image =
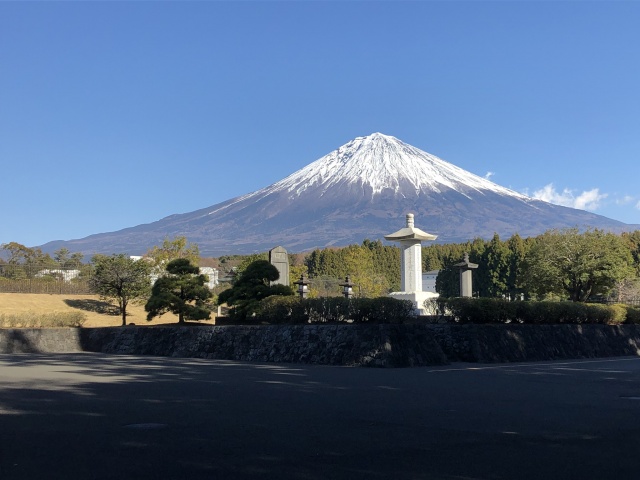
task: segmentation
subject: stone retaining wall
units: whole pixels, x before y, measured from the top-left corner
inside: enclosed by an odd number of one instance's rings
[[[205,358],[265,362],[281,362],[360,366],[398,367],[440,365],[452,362],[505,362],[640,355],[640,329],[634,325],[613,326],[597,325],[415,325],[331,325],[257,326],[129,327],[46,329],[0,329],[0,353],[20,353],[31,352],[54,353],[87,351],[104,353]]]
[[[632,325],[611,326],[607,325],[468,325],[441,324],[429,326],[437,342],[450,362],[478,362],[482,363],[528,361],[640,355],[640,326]]]

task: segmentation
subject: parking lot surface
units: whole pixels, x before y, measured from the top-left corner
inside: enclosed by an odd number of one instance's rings
[[[382,369],[250,363],[154,357],[111,356],[99,354],[0,355],[0,479],[383,479],[616,479],[640,479],[640,357],[499,365],[455,364],[444,367]]]

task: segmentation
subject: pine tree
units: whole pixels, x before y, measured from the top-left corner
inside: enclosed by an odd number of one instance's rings
[[[506,245],[500,240],[499,236],[496,232],[491,241],[487,244],[482,256],[480,264],[482,268],[481,273],[483,291],[481,296],[494,297],[500,297],[508,294],[508,290],[510,271],[510,252]]]
[[[169,262],[166,266],[167,275],[158,278],[152,287],[151,295],[144,308],[148,312],[147,320],[151,320],[155,317],[170,312],[177,315],[181,324],[188,320],[202,320],[210,318],[210,305],[206,302],[212,297],[212,293],[205,285],[208,276],[199,274],[199,268],[185,258],[179,258]]]

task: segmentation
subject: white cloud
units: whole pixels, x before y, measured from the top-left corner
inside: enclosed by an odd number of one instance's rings
[[[640,210],[640,200],[635,206],[636,209]]]
[[[634,200],[634,197],[627,195],[623,197],[616,200],[616,204],[621,205],[626,205],[630,203]]]
[[[634,198],[630,195],[625,195],[624,197],[616,199],[616,205],[627,205],[633,202]]]
[[[493,175],[494,177],[495,173],[495,172],[488,171],[485,175],[484,178],[488,180],[490,180]]]
[[[572,190],[566,188],[561,192],[557,192],[553,184],[549,184],[533,193],[533,198],[559,205],[584,210],[597,210],[600,206],[600,202],[609,195],[605,193],[600,193],[598,188],[583,192],[576,196]]]

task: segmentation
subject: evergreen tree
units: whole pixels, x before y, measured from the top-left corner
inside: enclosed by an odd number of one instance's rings
[[[640,230],[637,230],[633,232],[626,232],[622,233],[621,237],[624,242],[630,250],[633,260],[634,267],[636,272],[636,276],[640,276]]]
[[[461,260],[450,258],[445,261],[445,265],[440,269],[437,277],[436,278],[436,292],[443,297],[460,297],[460,284],[459,269],[453,265]]]
[[[445,250],[442,245],[435,245],[422,246],[422,267],[424,272],[435,270],[438,270],[444,267],[444,256]]]
[[[191,263],[187,258],[180,258],[170,261],[166,266],[167,275],[158,278],[152,287],[151,295],[144,308],[148,312],[147,320],[151,320],[156,317],[168,312],[176,314],[181,324],[188,320],[202,320],[210,318],[210,308],[207,302],[212,296],[212,292],[205,286],[208,276],[199,274],[199,268]]]
[[[500,297],[508,293],[508,288],[510,272],[510,252],[506,245],[500,240],[499,236],[496,232],[491,241],[486,245],[481,258],[479,266],[479,279],[482,287],[481,296],[492,297]]]
[[[372,252],[373,267],[375,274],[384,277],[388,292],[400,290],[400,249],[395,246],[385,246],[379,240],[370,244],[369,248]]]
[[[341,265],[339,250],[332,248],[320,250],[318,249],[313,251],[306,263],[308,267],[309,275],[313,277],[322,276],[324,275],[338,278],[343,275],[343,269]]]
[[[231,311],[231,315],[236,318],[245,319],[249,317],[257,311],[260,300],[273,295],[294,295],[292,288],[279,284],[271,285],[271,283],[279,278],[279,273],[276,267],[266,260],[257,260],[248,265],[245,270],[241,273],[235,283],[231,288],[220,293],[218,297],[218,304],[226,303],[227,305],[235,307]]]
[[[527,281],[530,291],[541,297],[551,294],[582,302],[587,301],[592,295],[605,295],[620,281],[634,276],[632,255],[620,237],[600,230],[589,230],[581,234],[577,228],[561,230],[551,230],[539,237],[529,252],[526,259],[527,269]]]
[[[459,297],[461,293],[460,290],[460,269],[455,265],[461,262],[464,258],[465,253],[469,254],[470,262],[478,264],[480,267],[472,272],[473,278],[473,288],[474,296],[480,295],[483,291],[484,279],[477,274],[481,267],[485,241],[478,238],[470,242],[458,244],[449,244],[440,246],[443,266],[440,270],[436,280],[436,292],[445,297]]]
[[[521,294],[525,293],[524,284],[524,267],[526,255],[528,248],[527,243],[516,232],[507,242],[507,246],[510,252],[510,261],[508,282],[507,289],[512,299],[519,298]]]
[[[268,252],[263,252],[261,253],[257,253],[244,256],[238,266],[236,272],[239,276],[252,264],[257,261],[268,261]]]
[[[60,268],[64,268],[77,269],[81,267],[82,263],[83,255],[80,253],[75,253],[71,254],[69,250],[63,247],[58,250],[54,252],[54,260]]]

